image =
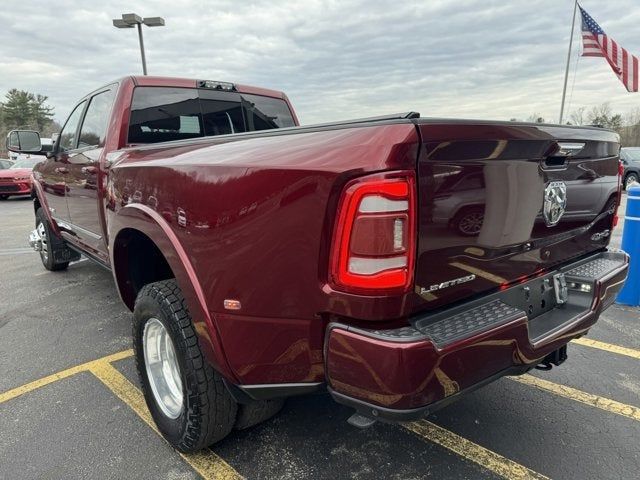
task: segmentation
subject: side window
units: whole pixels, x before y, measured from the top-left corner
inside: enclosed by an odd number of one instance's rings
[[[194,138],[203,136],[202,128],[200,120],[201,115],[197,89],[184,88],[147,87],[138,87],[134,90],[128,136],[128,143],[153,143],[184,139]]]
[[[78,148],[93,146],[97,147],[104,146],[105,137],[110,113],[114,97],[114,90],[109,90],[98,94],[91,99],[80,131]]]
[[[200,97],[203,123],[205,136],[211,136],[237,133],[246,131],[240,101],[240,97],[237,93],[200,90]]]
[[[256,130],[262,130],[295,126],[294,120],[286,102],[281,99],[256,95],[242,94],[243,103],[247,117],[247,130],[251,131]]]
[[[87,101],[83,101],[76,107],[68,118],[63,128],[59,138],[60,151],[67,151],[76,148],[76,138],[78,127],[82,113]]]

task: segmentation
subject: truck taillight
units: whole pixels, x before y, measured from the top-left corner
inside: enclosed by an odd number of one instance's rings
[[[330,278],[332,285],[336,289],[355,293],[372,294],[403,292],[410,287],[413,277],[416,230],[415,177],[412,171],[401,171],[362,177],[347,185],[342,194],[338,210],[338,216],[332,244]]]
[[[618,224],[619,220],[617,212],[621,201],[622,189],[622,185],[624,173],[624,167],[623,163],[619,159],[618,166],[618,179],[617,177],[618,185],[615,207],[614,208],[612,220],[612,231]]]

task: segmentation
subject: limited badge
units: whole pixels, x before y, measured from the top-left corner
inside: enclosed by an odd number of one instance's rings
[[[476,275],[472,274],[466,276],[447,281],[437,284],[432,285],[428,288],[420,287],[418,293],[422,295],[440,290],[457,285],[458,285],[475,280]]]

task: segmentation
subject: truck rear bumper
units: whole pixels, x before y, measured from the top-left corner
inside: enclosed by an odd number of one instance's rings
[[[502,376],[523,373],[544,361],[547,356],[560,349],[573,339],[585,334],[603,310],[612,304],[627,275],[628,256],[622,251],[604,251],[494,294],[439,313],[411,319],[410,326],[392,330],[367,330],[338,323],[329,324],[325,346],[325,365],[329,391],[337,402],[353,407],[362,415],[389,421],[407,421],[417,419],[453,401],[462,395]],[[566,295],[555,294],[566,281]]]

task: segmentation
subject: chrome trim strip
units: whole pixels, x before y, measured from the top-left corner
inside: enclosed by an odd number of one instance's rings
[[[576,154],[580,152],[584,148],[585,144],[584,142],[557,142],[560,149],[556,154],[558,156],[571,156]]]
[[[73,232],[79,232],[94,239],[98,240],[102,239],[102,235],[99,235],[92,232],[72,223],[65,220],[60,219],[52,215],[52,219],[56,222],[58,226],[64,229],[69,230]]]

